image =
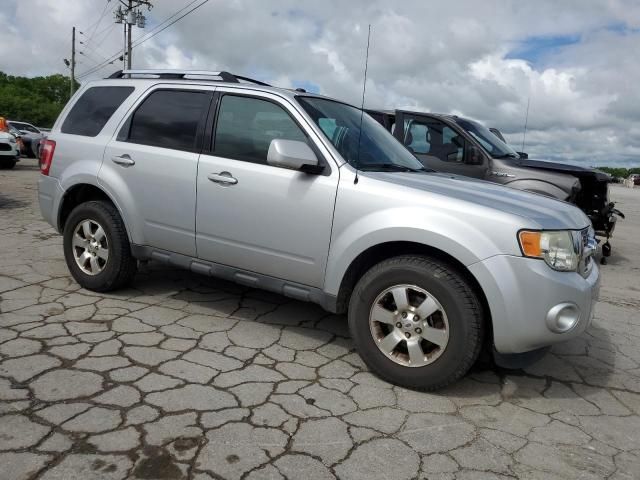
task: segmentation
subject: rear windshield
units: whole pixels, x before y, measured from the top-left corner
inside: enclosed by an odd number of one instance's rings
[[[92,87],[86,90],[74,105],[68,114],[61,127],[61,132],[71,134],[86,136],[94,136],[98,135],[104,126],[116,110],[133,91],[135,87],[127,86],[104,86],[100,87]]]

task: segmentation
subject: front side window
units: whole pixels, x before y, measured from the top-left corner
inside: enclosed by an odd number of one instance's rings
[[[145,99],[132,116],[127,141],[134,143],[178,150],[195,151],[199,149],[198,133],[200,125],[204,122],[209,105],[211,96],[209,92],[177,90],[156,90]]]
[[[307,142],[307,137],[297,124],[283,108],[270,101],[255,98],[232,95],[224,95],[221,100],[216,127],[214,143],[214,155],[256,163],[266,164],[268,151],[272,140],[276,139],[293,140]]]
[[[344,160],[356,168],[363,170],[390,171],[421,171],[425,169],[417,159],[381,125],[368,114],[361,115],[361,109],[336,101],[322,98],[298,96],[297,100],[315,123],[340,154]]]
[[[474,121],[458,118],[454,121],[459,125],[478,141],[493,158],[519,158],[518,153],[511,147],[504,142],[483,125]]]
[[[61,132],[65,133],[92,137],[97,136],[116,110],[134,90],[134,87],[126,86],[100,86],[87,89],[71,108],[61,127]]]
[[[412,122],[406,131],[405,144],[414,154],[427,154],[430,149],[430,145],[427,139],[428,135],[428,130],[425,125],[417,122]]]

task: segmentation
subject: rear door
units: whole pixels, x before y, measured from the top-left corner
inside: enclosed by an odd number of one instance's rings
[[[131,220],[141,229],[142,244],[190,256],[196,256],[195,232],[196,184],[199,153],[201,149],[205,122],[214,89],[185,86],[174,88],[159,86],[150,90],[133,106],[128,117],[105,150],[103,165],[99,173],[99,182],[106,184],[120,202],[126,202]]]
[[[217,263],[314,287],[322,287],[330,240],[335,200],[339,176],[338,169],[317,151],[320,161],[325,167],[323,174],[313,174],[267,165],[267,153],[272,139],[305,141],[315,149],[315,133],[304,126],[307,120],[286,101],[271,93],[218,88],[219,98],[215,125],[213,130],[213,148],[201,155],[197,183],[197,245],[199,257]]]
[[[425,166],[440,172],[452,173],[460,175],[478,178],[485,178],[487,167],[486,161],[479,165],[467,163],[468,153],[468,140],[459,132],[444,122],[434,117],[415,115],[404,113],[402,117],[403,125],[403,142]]]

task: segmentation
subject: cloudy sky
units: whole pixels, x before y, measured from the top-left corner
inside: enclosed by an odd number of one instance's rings
[[[163,26],[207,0],[151,0],[155,7],[147,13],[147,28],[134,30],[134,67],[227,70],[284,86],[299,86],[358,104],[361,94],[368,23],[372,26],[366,106],[373,108],[408,107],[412,109],[461,114],[500,128],[519,151],[522,145],[527,99],[530,105],[525,149],[531,157],[564,161],[583,165],[640,166],[640,1],[634,0],[493,1],[441,0],[211,0],[154,36]],[[71,27],[78,26],[78,74],[81,81],[104,77],[121,66],[119,61],[109,64],[122,48],[122,27],[112,21],[119,0],[3,0],[0,9],[0,71],[27,76],[68,73],[62,59],[69,56]]]

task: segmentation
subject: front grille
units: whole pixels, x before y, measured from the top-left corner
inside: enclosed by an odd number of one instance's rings
[[[595,234],[592,228],[590,227],[581,230],[580,235],[581,242],[580,247],[579,273],[585,278],[589,276],[593,267],[594,257],[597,252],[597,243],[595,238]]]
[[[4,143],[0,143],[0,151],[11,151],[12,149],[11,145]]]

